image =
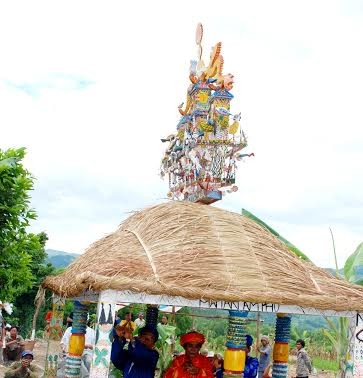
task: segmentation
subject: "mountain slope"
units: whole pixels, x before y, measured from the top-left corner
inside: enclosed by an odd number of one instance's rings
[[[70,253],[63,251],[55,250],[51,249],[47,249],[46,251],[48,255],[47,259],[46,261],[50,263],[57,268],[64,268],[66,267],[78,257],[79,255],[74,253]]]

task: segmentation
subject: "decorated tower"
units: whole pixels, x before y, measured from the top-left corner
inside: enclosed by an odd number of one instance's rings
[[[254,154],[242,154],[240,151],[247,146],[247,140],[239,125],[240,113],[234,115],[230,111],[230,105],[233,95],[229,92],[233,89],[234,77],[230,74],[223,74],[223,66],[224,62],[221,52],[222,42],[217,43],[211,50],[209,64],[205,65],[202,59],[202,45],[203,29],[202,25],[198,24],[196,34],[196,41],[198,48],[198,59],[191,61],[189,72],[190,85],[187,91],[186,104],[182,103],[178,109],[182,117],[178,122],[176,132],[163,139],[168,145],[161,163],[161,177],[168,177],[169,183],[168,197],[177,200],[184,200],[209,204],[221,199],[224,193],[238,190],[235,181],[237,161]]]

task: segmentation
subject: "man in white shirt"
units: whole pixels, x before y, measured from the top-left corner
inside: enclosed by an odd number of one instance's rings
[[[134,321],[136,322],[134,322],[137,328],[140,328],[144,327],[146,322],[145,323],[144,315],[143,313],[139,313],[138,318]]]

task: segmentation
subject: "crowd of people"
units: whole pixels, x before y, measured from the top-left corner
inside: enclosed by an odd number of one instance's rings
[[[157,329],[146,325],[144,315],[141,311],[133,322],[131,313],[127,312],[122,320],[116,314],[113,333],[113,340],[111,354],[111,361],[116,368],[122,371],[124,378],[154,378],[159,355],[155,345],[159,337]],[[222,355],[216,354],[210,356],[207,350],[201,350],[205,340],[204,334],[193,331],[180,336],[180,344],[184,351],[180,354],[175,353],[171,364],[164,373],[163,378],[222,378],[224,373],[224,363]],[[33,351],[24,349],[24,340],[20,335],[16,326],[7,325],[5,337],[0,342],[0,347],[3,352],[3,363],[9,366],[4,378],[35,378],[39,376],[32,364],[34,357]],[[260,345],[256,346],[256,350],[259,354],[259,359],[251,356],[253,341],[252,336],[246,335],[246,357],[243,378],[270,378],[272,370],[271,359],[272,350],[268,337],[263,335],[260,339]],[[91,367],[95,337],[95,331],[88,324],[85,336],[85,346],[82,358],[81,377],[87,378]],[[307,378],[312,371],[312,364],[306,351],[304,341],[300,339],[296,341],[297,359],[296,378]],[[72,313],[67,319],[67,327],[59,344],[65,356],[67,352],[72,328]],[[164,314],[159,324],[163,326],[168,326],[168,319]],[[58,377],[64,376],[64,371],[60,367]]]
[[[114,338],[112,346],[111,360],[115,367],[123,372],[123,378],[150,378],[154,377],[159,355],[155,348],[155,344],[158,339],[158,331],[145,325],[143,313],[139,314],[137,319],[133,322],[130,313],[126,313],[123,320],[117,319],[115,323]],[[203,334],[194,331],[181,335],[180,344],[184,348],[184,353],[175,355],[170,367],[164,372],[164,378],[213,378],[211,377],[222,378],[224,371],[224,362],[221,354],[208,355],[208,351],[201,349],[205,341]],[[268,337],[263,335],[260,339],[260,345],[255,348],[260,355],[259,359],[251,356],[253,341],[251,335],[246,336],[246,358],[244,372],[244,378],[270,378],[272,374],[271,354],[272,350]],[[311,372],[311,365],[308,355],[303,348],[304,342],[300,339],[297,344],[297,378],[307,377]],[[161,319],[160,325],[168,325],[168,320],[165,315]],[[138,336],[135,336],[135,331],[139,327]]]
[[[6,378],[35,378],[39,377],[37,368],[31,364],[34,358],[32,350],[25,350],[26,344],[23,338],[19,333],[19,328],[14,325],[6,324],[0,328],[0,362],[8,368],[4,376]]]
[[[155,348],[155,344],[158,339],[158,331],[143,324],[143,313],[132,323],[131,314],[127,313],[124,320],[117,323],[114,340],[112,345],[111,360],[115,367],[123,372],[123,378],[154,378],[159,355]],[[193,331],[180,336],[180,344],[185,352],[181,354],[176,354],[170,366],[164,373],[163,378],[222,378],[224,371],[224,362],[220,353],[209,356],[207,351],[201,349],[205,341],[204,335],[198,332]],[[260,339],[260,345],[255,347],[260,356],[259,359],[251,356],[253,341],[251,335],[246,336],[246,358],[243,378],[270,378],[272,374],[272,367],[271,358],[272,350],[268,337],[263,335]],[[296,378],[307,378],[312,370],[311,362],[304,348],[304,340],[298,340],[296,345],[297,349],[297,363]],[[167,319],[164,315],[160,324],[167,325]],[[137,336],[135,336],[135,328],[141,325]]]

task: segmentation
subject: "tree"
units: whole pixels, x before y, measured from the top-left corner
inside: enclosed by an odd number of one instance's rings
[[[25,292],[17,297],[14,303],[14,312],[12,318],[13,323],[15,318],[19,319],[17,324],[21,325],[21,333],[25,336],[30,335],[33,317],[35,309],[34,301],[38,291],[38,288],[45,277],[49,275],[53,274],[57,271],[52,264],[46,262],[47,255],[45,251],[45,244],[48,238],[46,234],[43,232],[36,236],[40,243],[41,247],[38,249],[35,248],[29,251],[31,258],[31,262],[29,266],[32,274],[34,278],[32,287],[31,287]],[[45,314],[51,307],[51,294],[48,292],[46,296],[46,304],[42,306],[37,319],[36,329],[40,329],[44,330],[45,324]]]
[[[193,320],[188,315],[192,312],[190,308],[188,307],[183,307],[182,309],[178,311],[178,316],[176,317],[177,335],[178,336],[183,335],[184,333],[192,331],[193,325]]]
[[[22,161],[25,155],[25,148],[11,149],[4,151],[0,150],[0,254],[1,258],[0,263],[0,300],[12,301],[32,287],[36,281],[35,272],[32,272],[32,260],[36,262],[38,257],[42,258],[40,252],[44,251],[45,235],[44,233],[38,235],[26,232],[31,220],[36,219],[36,214],[34,210],[30,208],[30,192],[33,188],[34,179],[30,172],[24,168]]]

